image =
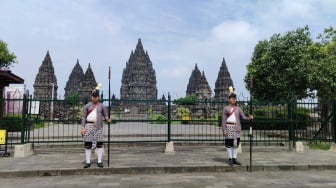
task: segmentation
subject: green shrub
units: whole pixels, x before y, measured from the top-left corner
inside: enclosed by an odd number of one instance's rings
[[[30,129],[36,129],[44,127],[44,122],[46,122],[40,119],[36,119],[31,121],[30,120],[30,125],[31,125]]]
[[[79,100],[80,100],[78,93],[75,93],[65,98],[65,102],[68,104],[74,105],[75,104],[79,104]]]
[[[1,129],[5,129],[9,132],[18,132],[22,131],[22,116],[20,115],[5,115],[0,123],[0,127]],[[35,119],[27,121],[26,128],[28,129],[40,128],[44,126],[44,124],[43,120],[35,118]],[[31,127],[28,127],[29,126]]]
[[[306,128],[309,124],[309,116],[310,112],[309,109],[301,107],[297,107],[293,109],[292,122],[288,114],[289,113],[287,105],[273,105],[275,106],[259,107],[253,111],[253,116],[254,114],[253,127],[254,129],[258,129],[263,130],[261,129],[276,130],[288,130],[290,127],[290,125],[294,126],[294,129],[306,129]],[[242,121],[243,127],[243,129],[248,129],[250,125],[248,121]]]
[[[176,114],[177,118],[182,119],[182,117],[189,116],[191,115],[191,113],[189,109],[185,107],[180,106],[180,108],[179,106],[176,110]]]
[[[183,98],[176,99],[172,102],[175,104],[180,105],[195,105],[196,103],[197,98],[196,97],[195,95],[189,95]]]
[[[5,115],[2,120],[0,124],[1,129],[5,129],[9,132],[16,132],[21,131],[22,127],[22,119],[21,115]]]
[[[160,114],[150,114],[148,117],[151,122],[156,123],[165,124],[167,120],[167,119],[164,115]]]

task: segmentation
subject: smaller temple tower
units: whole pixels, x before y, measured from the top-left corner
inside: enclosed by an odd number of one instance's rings
[[[77,61],[72,71],[66,84],[65,90],[65,94],[64,96],[65,98],[74,94],[78,94],[78,91],[80,87],[81,82],[84,80],[85,76],[82,68],[80,64],[78,58]]]
[[[186,95],[190,95],[194,94],[197,98],[198,99],[202,100],[203,99],[210,99],[212,94],[211,89],[206,79],[204,71],[201,74],[201,72],[198,68],[197,63],[189,79],[189,82],[187,88]]]
[[[205,76],[205,75],[204,71],[203,71],[198,85],[197,85],[195,93],[197,99],[201,99],[199,100],[206,99],[210,99],[212,94],[211,88],[210,87]]]
[[[206,101],[211,99],[212,93],[211,89],[206,78],[204,71],[201,72],[198,68],[197,64],[196,63],[194,70],[193,70],[188,83],[186,95],[195,95],[197,100],[200,101]],[[191,111],[194,117],[200,118],[209,117],[211,113],[211,109],[209,103],[199,102],[195,105],[192,105],[188,107]]]
[[[201,73],[199,69],[198,68],[197,64],[196,62],[195,66],[194,70],[193,70],[191,75],[189,79],[189,81],[187,86],[186,95],[188,95],[195,94],[196,90],[197,87],[200,82],[201,77]]]
[[[85,100],[83,101],[90,100],[92,91],[97,85],[93,71],[92,71],[90,63],[89,63],[88,67],[84,75],[84,78],[80,84],[79,88],[78,89],[78,93],[80,100]]]
[[[214,88],[215,94],[215,99],[218,101],[227,101],[228,99],[229,91],[228,89],[231,85],[232,87],[234,86],[229,72],[224,58],[223,59],[218,75],[215,85],[215,90]]]

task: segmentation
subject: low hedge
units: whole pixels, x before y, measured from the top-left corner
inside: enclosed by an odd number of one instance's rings
[[[17,132],[22,130],[22,117],[18,115],[11,115],[9,116],[4,116],[0,123],[0,127],[1,129],[5,129],[9,132]]]
[[[278,107],[271,108],[267,107],[263,107],[259,108],[254,111],[254,120],[251,122],[242,120],[242,129],[247,130],[252,125],[254,130],[288,130],[292,124],[295,130],[300,129],[300,130],[305,129],[310,125],[309,121],[310,115],[309,117],[310,112],[309,109],[298,107],[293,110],[292,121],[288,117],[288,112],[285,105],[281,109]],[[218,123],[220,127],[221,125],[222,115],[218,115]]]
[[[9,132],[18,132],[22,131],[22,116],[20,115],[5,115],[1,121],[0,122],[0,129],[5,129]],[[38,119],[36,120],[27,122],[26,127],[30,126],[30,129],[41,127],[43,126],[43,121],[42,121]]]

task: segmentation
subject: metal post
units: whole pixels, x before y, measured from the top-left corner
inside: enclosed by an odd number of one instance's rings
[[[53,104],[54,98],[54,83],[52,83],[52,93],[51,100],[50,115],[50,120],[51,120],[50,124],[53,124],[53,118],[54,108]]]
[[[169,93],[168,94],[168,136],[167,134],[168,138],[168,142],[172,141],[171,140],[171,97]]]
[[[33,113],[31,112],[32,106],[32,95],[29,95],[29,92],[27,92],[27,96],[29,96],[28,106],[28,110],[29,118],[28,117],[29,121],[31,119],[30,115]],[[27,136],[27,141],[30,142],[30,134],[31,126],[33,126],[31,122],[30,121],[28,125]]]
[[[27,113],[27,97],[25,93],[23,96],[22,116],[21,129],[21,144],[24,144],[25,140],[24,142],[25,133],[25,129],[27,121],[26,115]]]
[[[111,74],[111,70],[109,66],[108,78],[109,82],[108,100],[108,118],[110,119],[111,102],[110,95],[111,97],[110,92],[110,86]],[[108,123],[108,168],[110,165],[110,123]]]
[[[294,105],[292,100],[290,100],[288,104],[288,118],[290,122],[289,123],[289,150],[291,151],[293,149],[295,140],[294,137],[295,137],[294,134],[293,117],[293,113]]]
[[[5,151],[4,155],[5,157],[9,157],[10,155],[11,154],[7,152],[8,142],[8,132],[6,129],[6,133],[5,144]]]
[[[332,118],[333,126],[333,140],[335,144],[336,142],[336,100],[333,100],[333,105],[332,109],[333,119]]]
[[[250,121],[250,127],[249,134],[250,150],[250,166],[249,170],[251,174],[252,172],[252,148],[253,136],[253,132],[252,125],[253,123],[251,119]],[[252,101],[252,90],[251,92],[253,85],[253,80],[251,76],[250,83],[250,107],[249,112],[251,116],[253,114]]]

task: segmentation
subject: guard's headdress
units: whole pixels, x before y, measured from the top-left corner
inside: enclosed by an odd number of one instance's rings
[[[232,98],[236,98],[236,94],[234,93],[234,89],[231,85],[229,88],[229,99]]]
[[[92,97],[99,97],[99,95],[101,84],[98,84],[94,90],[92,92]]]

